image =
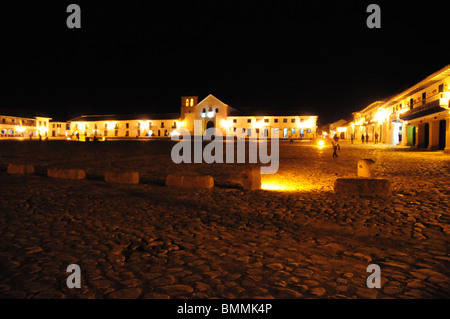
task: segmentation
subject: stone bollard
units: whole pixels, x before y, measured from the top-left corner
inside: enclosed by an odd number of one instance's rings
[[[214,188],[214,180],[212,176],[208,175],[181,175],[171,174],[166,177],[166,186],[182,187],[187,188]]]
[[[105,181],[108,183],[131,184],[139,184],[139,173],[135,171],[108,171],[104,173]]]
[[[80,169],[66,169],[50,168],[48,169],[47,170],[47,176],[52,178],[73,179],[77,180],[78,179],[85,179],[86,177],[86,173],[84,170]]]
[[[9,174],[13,174],[30,175],[34,174],[34,166],[30,164],[16,164],[10,163],[7,168],[7,173]]]
[[[391,186],[390,181],[385,179],[363,178],[338,178],[334,184],[334,189],[335,193],[342,194],[367,195],[387,195],[391,193]]]
[[[261,171],[259,167],[254,167],[256,168],[245,169],[242,174],[243,182],[243,189],[246,191],[260,190],[261,188]]]
[[[376,162],[371,159],[361,159],[363,160],[359,160],[357,164],[357,176],[359,177],[366,178],[370,178],[374,177],[373,171],[374,169],[375,163]]]

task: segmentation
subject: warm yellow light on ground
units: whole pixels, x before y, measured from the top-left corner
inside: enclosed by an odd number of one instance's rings
[[[301,191],[310,191],[315,189],[314,185],[303,181],[299,181],[287,180],[281,177],[262,177],[261,189],[265,190],[274,191],[286,192]]]
[[[323,140],[319,140],[317,144],[318,148],[323,148],[325,146],[325,142]]]

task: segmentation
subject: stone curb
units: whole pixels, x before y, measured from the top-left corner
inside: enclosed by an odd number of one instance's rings
[[[139,173],[135,171],[108,171],[104,173],[105,181],[108,183],[129,184],[139,184]]]
[[[166,177],[166,186],[173,187],[196,188],[214,188],[214,180],[212,176],[208,175],[177,175],[171,174]]]
[[[85,179],[86,177],[86,173],[84,170],[80,169],[66,169],[50,168],[48,169],[47,170],[47,176],[52,178],[73,179],[77,180],[78,179]]]
[[[9,174],[13,174],[30,175],[34,174],[35,170],[34,171],[34,166],[30,164],[18,164],[10,163],[9,165],[8,163],[7,172]]]
[[[338,194],[343,194],[366,195],[389,195],[391,192],[391,186],[390,181],[386,179],[374,178],[338,178],[334,184],[334,192]]]

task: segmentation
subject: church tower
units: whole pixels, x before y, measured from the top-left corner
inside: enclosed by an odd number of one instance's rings
[[[185,114],[192,113],[194,113],[194,109],[198,102],[198,96],[182,96],[181,99],[181,110],[180,115],[182,122],[185,118]]]

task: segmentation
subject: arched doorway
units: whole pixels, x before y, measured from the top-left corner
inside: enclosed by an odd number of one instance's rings
[[[206,125],[206,129],[213,128],[215,127],[215,125],[214,121],[211,120],[207,122]]]

